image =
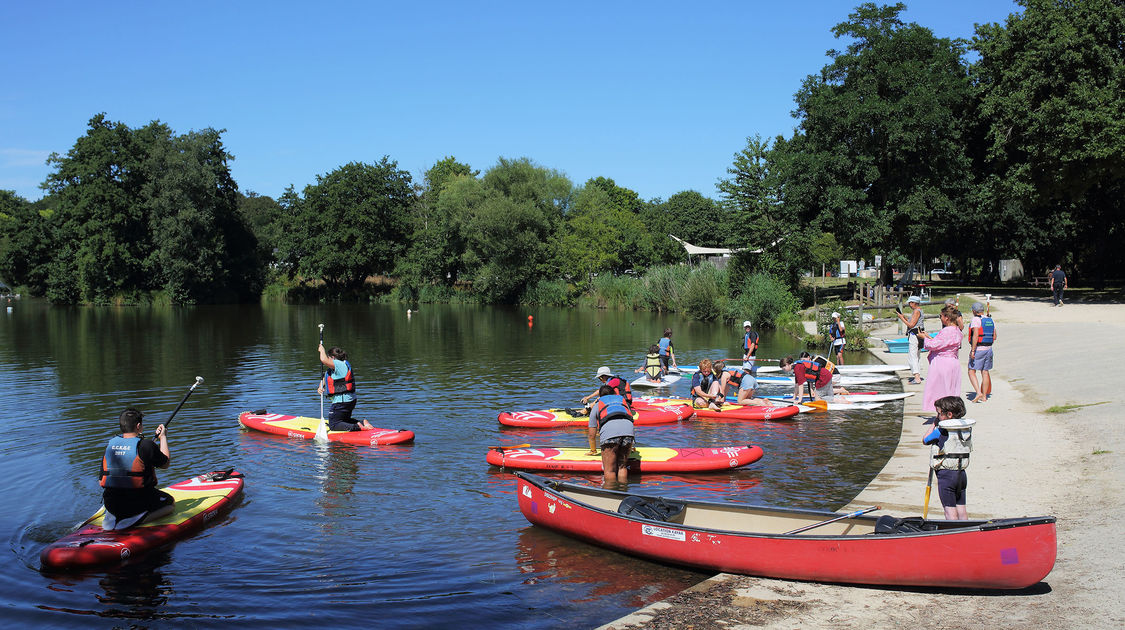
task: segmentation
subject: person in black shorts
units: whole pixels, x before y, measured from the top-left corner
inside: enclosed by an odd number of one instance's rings
[[[143,414],[136,409],[128,408],[119,417],[120,436],[116,436],[109,441],[102,462],[100,484],[103,488],[103,503],[107,512],[113,517],[112,521],[122,521],[144,513],[142,518],[133,523],[159,518],[171,513],[174,508],[174,498],[169,494],[157,488],[156,468],[167,468],[171,459],[165,427],[162,423],[156,427],[155,434],[159,444],[143,437]]]

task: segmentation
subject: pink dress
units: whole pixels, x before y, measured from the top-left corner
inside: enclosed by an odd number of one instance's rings
[[[962,339],[961,331],[956,325],[944,326],[934,338],[926,337],[924,341],[925,348],[929,351],[929,369],[924,387],[922,407],[922,411],[935,411],[933,401],[946,396],[962,396],[961,369],[958,354]]]

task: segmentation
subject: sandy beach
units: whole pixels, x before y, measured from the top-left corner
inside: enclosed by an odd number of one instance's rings
[[[1054,569],[1042,583],[1021,591],[964,591],[944,589],[895,589],[816,584],[720,574],[670,598],[602,627],[607,628],[850,628],[854,627],[965,628],[1125,628],[1125,597],[1116,582],[1125,566],[1124,532],[1125,436],[1120,417],[1125,388],[1111,383],[1116,357],[1125,356],[1125,305],[1070,303],[1053,308],[1046,294],[1039,299],[993,297],[991,304],[998,331],[991,400],[968,406],[968,416],[977,420],[966,501],[970,518],[1053,515],[1058,518],[1058,556]],[[918,392],[906,401],[899,447],[878,476],[844,510],[879,504],[885,513],[901,516],[920,514],[926,485],[928,447],[922,446],[923,420],[934,414],[921,412],[921,387],[904,383],[904,389]],[[872,351],[886,363],[905,363],[906,355]],[[901,336],[894,325],[873,331],[874,338]],[[962,294],[960,306],[968,318],[971,303],[984,297]],[[929,516],[941,518],[942,511],[934,491],[930,499]],[[1047,408],[1064,405],[1084,405],[1064,413],[1047,413]],[[963,369],[968,357],[967,341],[960,353]],[[972,388],[966,376],[962,381],[967,396]]]

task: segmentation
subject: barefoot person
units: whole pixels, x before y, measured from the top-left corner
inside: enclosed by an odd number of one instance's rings
[[[632,449],[635,438],[632,409],[626,402],[624,396],[616,394],[614,389],[608,385],[604,385],[598,390],[599,397],[595,409],[591,412],[588,427],[589,455],[597,454],[597,445],[600,443],[603,469],[604,481],[607,485],[614,482],[623,484],[627,482],[627,472],[628,456]]]
[[[328,429],[334,431],[353,431],[374,429],[375,427],[365,420],[353,420],[352,416],[357,400],[355,394],[355,381],[351,365],[344,350],[338,347],[333,347],[326,351],[322,343],[318,347],[320,360],[326,371],[318,387],[318,393],[329,398],[331,403],[328,421]]]
[[[972,306],[973,316],[970,325],[970,349],[968,367],[968,377],[976,395],[969,402],[980,403],[986,402],[991,393],[992,387],[990,372],[993,365],[993,351],[992,346],[997,337],[995,324],[992,318],[984,312],[984,305],[976,301]],[[978,384],[977,372],[980,372],[980,381]]]
[[[813,357],[807,352],[802,352],[799,359],[795,360],[791,356],[783,358],[780,363],[782,370],[787,374],[792,374],[794,378],[794,385],[793,398],[794,402],[802,400],[802,388],[805,384],[809,385],[811,400],[819,400],[832,401],[835,393],[832,381],[833,375],[837,371],[834,364],[823,357],[819,356]]]
[[[173,512],[175,500],[171,495],[158,489],[155,468],[168,468],[170,460],[170,453],[164,424],[159,424],[155,430],[155,435],[159,440],[159,445],[143,437],[143,414],[136,409],[128,408],[119,417],[120,435],[109,440],[102,462],[100,484],[103,488],[103,504],[114,522],[124,522],[139,515],[131,524],[162,517]]]
[[[692,376],[691,391],[692,404],[696,408],[709,408],[716,411],[720,410],[724,401],[720,388],[720,379],[715,376],[712,361],[704,358],[699,364],[699,370]]]

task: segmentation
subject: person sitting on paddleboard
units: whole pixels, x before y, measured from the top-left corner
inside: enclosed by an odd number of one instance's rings
[[[776,404],[766,399],[756,397],[755,392],[757,385],[756,377],[751,374],[749,370],[744,369],[736,371],[725,371],[721,381],[720,389],[723,395],[727,396],[728,386],[736,387],[737,397],[737,404],[752,406],[772,406]]]
[[[672,336],[672,328],[666,328],[662,337],[657,344],[659,348],[659,354],[662,365],[666,373],[673,370],[678,370],[671,338]]]
[[[798,360],[794,360],[791,356],[781,359],[780,366],[785,373],[793,375],[795,384],[793,398],[795,402],[802,400],[802,388],[807,382],[810,386],[812,400],[822,399],[828,401],[833,400],[834,392],[832,381],[833,374],[837,372],[835,365],[823,357],[813,357],[807,352],[802,352]]]
[[[692,403],[695,408],[701,408],[708,407],[713,410],[719,411],[724,401],[720,388],[720,382],[713,370],[713,365],[711,359],[703,359],[699,364],[699,370],[692,376],[691,391]]]
[[[128,407],[119,417],[120,436],[113,437],[107,446],[102,462],[100,484],[103,488],[103,506],[118,522],[148,512],[138,522],[145,519],[153,520],[173,512],[175,500],[171,495],[158,489],[155,468],[168,468],[170,460],[170,453],[164,424],[157,425],[155,433],[160,445],[142,436],[143,413]]]
[[[627,405],[632,406],[633,401],[631,389],[628,381],[618,376],[612,374],[611,370],[606,365],[598,368],[596,376],[603,386],[608,386],[613,390],[615,394],[623,396]],[[600,386],[599,389],[587,396],[581,399],[586,406],[581,415],[588,415],[591,408],[589,404],[589,400],[600,395]]]
[[[633,446],[635,438],[632,409],[623,396],[616,394],[614,389],[608,385],[604,385],[599,389],[596,410],[592,412],[588,425],[589,455],[597,454],[596,443],[601,445],[604,480],[606,484],[615,482],[626,483],[628,458]]]
[[[345,351],[338,347],[332,347],[327,352],[321,343],[318,348],[321,363],[327,368],[318,388],[318,393],[331,399],[331,405],[328,420],[328,429],[334,431],[347,431],[368,430],[376,428],[365,420],[352,420],[352,414],[357,402],[355,394],[355,379]]]
[[[635,370],[636,373],[644,372],[647,380],[654,383],[662,383],[666,370],[663,364],[659,352],[659,345],[653,344],[650,348],[645,360],[645,365]]]

